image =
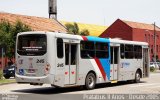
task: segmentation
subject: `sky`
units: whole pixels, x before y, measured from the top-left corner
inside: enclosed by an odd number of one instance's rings
[[[58,20],[69,21],[74,22],[78,22],[92,24],[103,25],[108,26],[112,24],[115,20],[119,18],[119,19],[137,22],[148,23],[148,24],[152,24],[155,22],[160,28],[160,0],[57,0],[57,2]],[[0,12],[5,12],[19,14],[33,16],[45,17],[48,18],[48,0],[0,0]]]

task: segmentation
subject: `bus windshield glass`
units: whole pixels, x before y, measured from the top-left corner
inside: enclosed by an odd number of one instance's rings
[[[44,34],[28,34],[24,35],[20,35],[18,38],[17,52],[19,55],[32,56],[37,56],[44,55],[46,53],[47,43],[46,35]]]

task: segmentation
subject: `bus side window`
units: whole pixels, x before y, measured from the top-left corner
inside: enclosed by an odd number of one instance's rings
[[[134,48],[134,54],[136,59],[142,59],[142,47],[140,46],[135,45]]]
[[[57,57],[59,58],[63,58],[63,40],[60,38],[58,38],[57,41]]]
[[[81,54],[81,58],[86,59],[91,59],[95,57],[95,47],[94,42],[88,41],[81,41],[80,46]]]
[[[121,57],[123,60],[125,56],[124,49],[124,44],[121,44],[120,47]]]
[[[128,59],[133,59],[134,57],[133,45],[127,45],[129,44],[125,45],[125,58]]]
[[[109,57],[108,50],[108,43],[106,43],[96,42],[96,58],[108,58]]]

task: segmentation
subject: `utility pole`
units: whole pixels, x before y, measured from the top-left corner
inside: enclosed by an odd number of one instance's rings
[[[156,38],[157,40],[156,36],[157,38],[156,31],[156,26],[154,21],[154,59],[155,63],[157,60],[157,56],[156,58],[157,53],[156,55],[157,50],[156,45]]]

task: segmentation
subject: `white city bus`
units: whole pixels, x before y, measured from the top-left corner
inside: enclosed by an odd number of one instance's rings
[[[149,77],[149,51],[148,44],[144,42],[129,41],[123,40],[102,38],[87,36],[72,35],[64,33],[48,32],[26,32],[22,33],[18,33],[17,37],[16,48],[16,81],[19,83],[28,83],[32,85],[50,84],[53,86],[62,87],[75,86],[79,86],[84,85],[88,89],[93,89],[96,84],[102,83],[123,81],[132,80],[136,82],[140,82],[140,78]]]

